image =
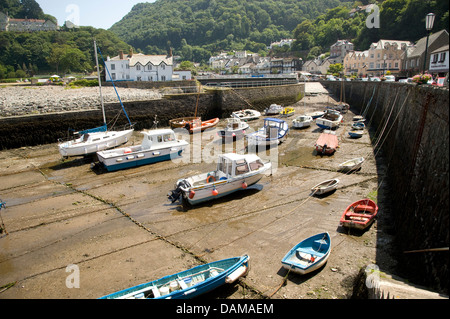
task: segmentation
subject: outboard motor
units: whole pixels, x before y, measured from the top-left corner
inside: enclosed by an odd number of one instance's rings
[[[168,193],[168,199],[173,203],[178,200],[183,193],[183,189],[182,188],[186,189],[190,187],[190,185],[186,180],[182,180],[177,183],[176,188]]]

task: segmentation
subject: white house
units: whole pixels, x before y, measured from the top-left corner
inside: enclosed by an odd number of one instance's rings
[[[112,58],[108,57],[105,63],[109,72],[106,73],[106,81],[119,81],[163,81],[186,80],[191,80],[191,75],[190,71],[174,71],[173,60],[173,55],[145,55],[141,53],[134,54],[131,49],[129,53],[126,57],[121,51],[118,56]]]
[[[437,74],[441,76],[445,76],[445,74],[449,72],[449,46],[448,44],[444,46],[437,49],[432,52],[431,53],[430,63],[429,68],[429,72],[432,74]]]

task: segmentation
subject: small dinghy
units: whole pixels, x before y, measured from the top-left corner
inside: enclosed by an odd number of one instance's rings
[[[239,278],[246,275],[249,269],[249,255],[225,259],[194,267],[194,268],[171,275],[162,278],[101,297],[100,299],[190,299],[208,292],[226,283],[230,284],[234,282]]]
[[[292,107],[288,107],[284,108],[280,113],[280,116],[283,117],[289,117],[294,115],[295,113],[295,109]]]
[[[203,121],[197,119],[187,123],[185,127],[189,132],[191,134],[198,132],[202,132],[206,130],[214,127],[218,124],[219,120],[219,118],[214,118],[209,120]]]
[[[364,132],[361,130],[351,130],[353,131],[349,131],[348,133],[351,139],[352,138],[360,138],[363,136]]]
[[[195,120],[201,120],[201,118],[199,117],[185,117],[181,118],[178,118],[169,120],[169,124],[172,129],[177,128],[182,128],[186,127],[186,124],[190,123]]]
[[[311,188],[311,193],[312,191],[313,195],[322,195],[330,192],[336,189],[338,184],[339,184],[340,180],[336,178],[334,179],[330,179],[322,182],[318,184]]]
[[[352,120],[355,122],[364,122],[365,120],[365,118],[364,117],[360,115],[355,115],[357,116],[354,116]]]
[[[310,127],[311,123],[313,120],[314,119],[310,116],[304,115],[300,115],[293,120],[293,127],[296,128],[301,128]]]
[[[339,171],[348,172],[354,171],[360,169],[362,165],[365,160],[364,157],[358,157],[360,158],[355,158],[344,162],[338,165],[338,169]]]
[[[363,130],[365,128],[365,124],[362,122],[354,122],[351,127],[353,131],[354,130]]]
[[[330,254],[331,248],[331,239],[327,231],[310,237],[304,240],[292,248],[281,261],[284,268],[299,274],[306,274],[318,269],[325,264]]]
[[[356,229],[360,230],[364,230],[368,228],[374,221],[378,211],[378,207],[375,202],[369,199],[363,199],[355,202],[349,205],[344,212],[340,220],[340,225],[344,227]]]

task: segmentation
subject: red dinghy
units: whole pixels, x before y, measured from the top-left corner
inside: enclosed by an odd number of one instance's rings
[[[327,133],[323,132],[319,137],[315,145],[315,146],[317,153],[321,154],[325,154],[329,155],[334,153],[337,149],[339,143],[336,135],[331,133]]]
[[[340,220],[340,225],[344,227],[352,228],[356,229],[363,230],[369,227],[374,221],[378,211],[378,207],[375,202],[369,199],[363,199],[355,202],[348,206]]]
[[[219,118],[215,118],[205,121],[195,120],[191,122],[189,122],[186,126],[188,129],[190,133],[199,132],[199,131],[203,132],[205,130],[209,128],[215,127],[218,123],[219,122]]]

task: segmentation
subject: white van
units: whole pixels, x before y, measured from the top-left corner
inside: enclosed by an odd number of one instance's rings
[[[386,80],[384,81],[389,82],[395,82],[395,76],[393,75],[386,75],[385,78]]]

